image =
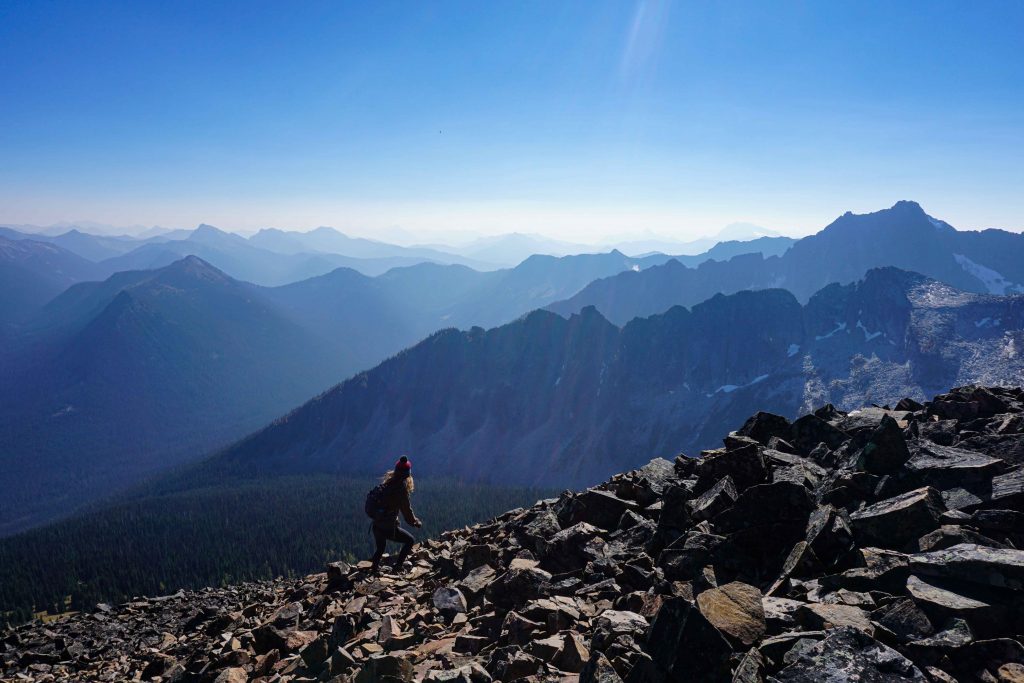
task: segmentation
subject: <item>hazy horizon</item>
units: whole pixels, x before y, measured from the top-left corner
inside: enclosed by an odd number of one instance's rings
[[[394,241],[394,235],[537,233],[565,241],[595,244],[651,233],[677,241],[693,240],[735,222],[748,222],[797,237],[819,229],[844,212],[868,213],[910,198],[958,228],[1024,229],[1024,105],[1018,40],[1024,5],[769,3],[694,5],[648,0],[636,2],[488,5],[249,5],[22,3],[5,7],[0,25],[0,81],[7,96],[0,117],[0,218],[10,223],[43,225],[82,220],[119,225],[193,226],[202,222],[242,233],[273,225],[296,230],[328,225],[350,234]]]

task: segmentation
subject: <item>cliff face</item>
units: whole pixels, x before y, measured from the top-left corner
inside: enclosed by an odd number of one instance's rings
[[[890,681],[1015,680],[1024,662],[1024,565],[1024,519],[1024,390],[964,387],[922,405],[906,399],[892,409],[872,407],[846,413],[827,406],[794,421],[760,412],[724,439],[724,446],[695,459],[659,460],[588,490],[560,496],[421,544],[406,569],[370,577],[367,563],[329,565],[325,574],[138,600],[117,606],[98,605],[94,613],[8,630],[2,640],[3,675],[13,680],[308,681],[488,681],[492,680],[671,681]]]

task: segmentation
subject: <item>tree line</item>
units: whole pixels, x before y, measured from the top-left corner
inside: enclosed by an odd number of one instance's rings
[[[261,479],[226,488],[209,487],[121,501],[74,518],[0,540],[0,611],[11,624],[27,620],[40,612],[55,613],[91,609],[99,602],[122,602],[137,596],[167,594],[183,588],[226,585],[242,581],[301,575],[321,570],[325,563],[338,560],[354,561],[371,555],[370,524],[363,511],[364,495],[376,483],[368,479],[344,479],[320,475]],[[421,539],[477,522],[554,494],[549,490],[470,485],[452,481],[418,481],[413,503],[425,526],[416,535]]]

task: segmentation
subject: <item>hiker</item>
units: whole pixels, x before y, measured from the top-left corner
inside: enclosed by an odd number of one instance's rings
[[[410,501],[410,496],[414,490],[414,482],[411,474],[412,464],[404,454],[396,463],[394,469],[385,474],[380,485],[369,494],[367,502],[367,513],[371,515],[372,521],[371,527],[376,548],[372,560],[372,574],[379,574],[379,565],[388,540],[403,544],[394,566],[396,570],[401,568],[412,549],[415,540],[411,533],[400,527],[399,512],[403,515],[407,523],[417,528],[423,525],[413,512]]]

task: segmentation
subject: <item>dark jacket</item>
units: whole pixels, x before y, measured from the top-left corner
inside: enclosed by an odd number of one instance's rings
[[[395,476],[384,488],[382,498],[382,506],[384,510],[373,522],[374,526],[382,528],[393,528],[399,525],[399,512],[409,524],[416,525],[418,521],[412,509],[409,494],[404,480]]]

